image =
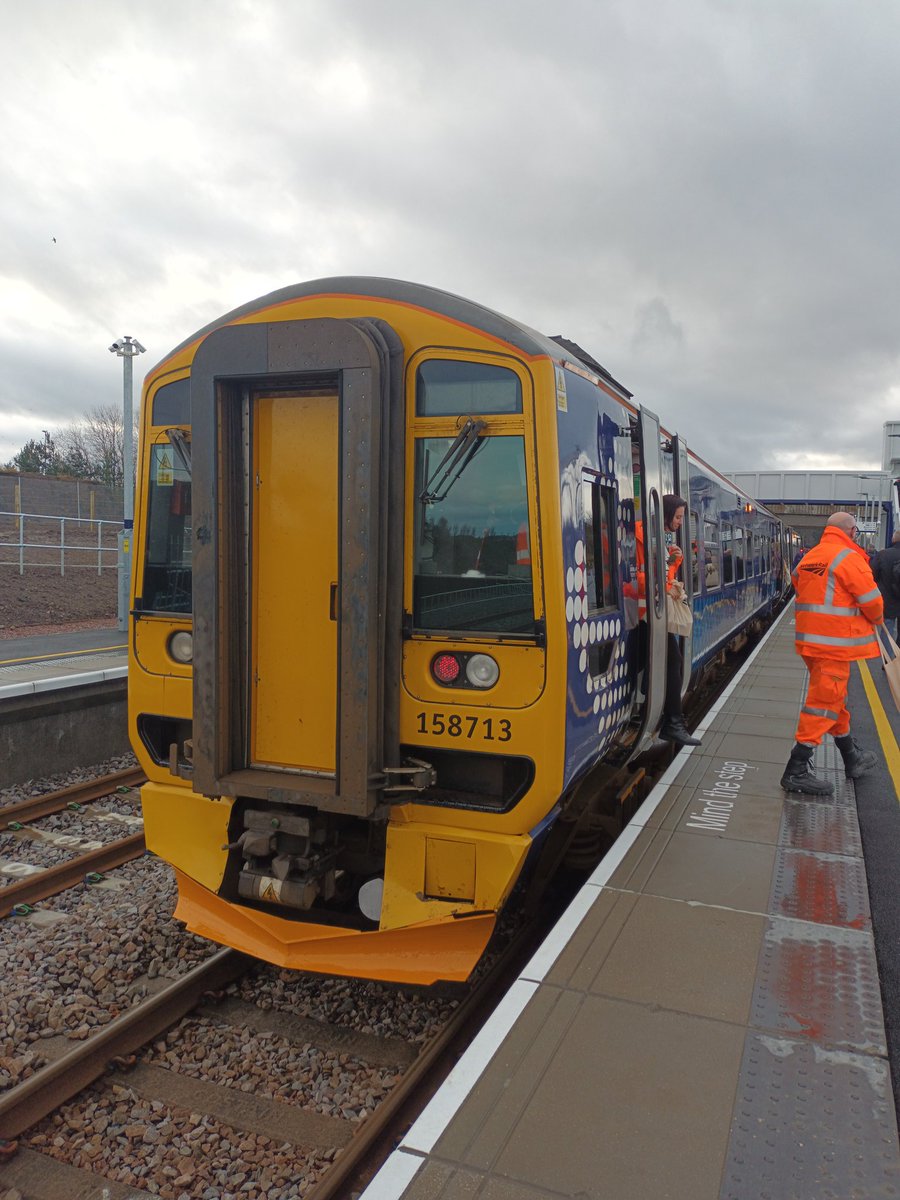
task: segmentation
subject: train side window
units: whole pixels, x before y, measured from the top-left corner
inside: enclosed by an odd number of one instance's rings
[[[523,410],[521,382],[515,372],[507,368],[478,362],[433,359],[422,362],[416,371],[416,415],[435,417],[462,414],[520,414]]]
[[[721,527],[722,566],[723,564],[722,581],[726,585],[734,582],[735,575],[734,568],[734,532],[732,522],[722,521]]]
[[[748,565],[749,549],[747,542],[747,533],[739,526],[734,527],[734,556],[736,580],[743,580],[749,569]]]
[[[719,533],[718,524],[714,520],[704,519],[703,523],[704,537],[704,563],[705,583],[707,591],[720,587],[721,582]]]
[[[615,556],[612,551],[616,544],[614,518],[616,506],[612,487],[602,485],[595,477],[586,475],[582,478],[582,504],[585,558],[585,587],[588,605],[588,614],[592,616],[601,611],[614,608],[618,605],[617,574],[614,568]]]
[[[697,512],[692,510],[689,514],[689,536],[691,551],[693,588],[696,593],[700,588],[699,559],[698,533],[699,527],[699,516]]]

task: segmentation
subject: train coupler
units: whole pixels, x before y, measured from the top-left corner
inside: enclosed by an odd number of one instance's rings
[[[336,888],[336,849],[326,824],[295,813],[272,809],[249,809],[244,813],[242,833],[227,849],[240,851],[243,863],[237,882],[239,897],[306,910],[318,899],[327,900],[333,898]]]

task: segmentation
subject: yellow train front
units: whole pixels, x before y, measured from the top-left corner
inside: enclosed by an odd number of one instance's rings
[[[473,304],[431,289],[384,280],[343,279],[286,289],[228,315],[179,347],[149,374],[145,385],[134,545],[129,708],[132,741],[149,778],[142,795],[148,847],[177,870],[177,916],[199,934],[287,967],[409,982],[466,978],[483,951],[500,910],[563,792],[567,645],[548,657],[545,630],[567,628],[565,588],[542,586],[542,553],[561,563],[561,513],[556,431],[558,381],[549,340]]]

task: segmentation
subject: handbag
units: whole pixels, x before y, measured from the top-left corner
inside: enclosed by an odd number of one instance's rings
[[[667,626],[668,632],[676,636],[686,636],[691,632],[693,621],[693,616],[691,608],[685,598],[684,588],[678,581],[674,581],[666,595],[666,604]]]
[[[896,707],[900,712],[900,648],[885,626],[876,626],[875,635],[879,645],[884,669],[890,691]]]

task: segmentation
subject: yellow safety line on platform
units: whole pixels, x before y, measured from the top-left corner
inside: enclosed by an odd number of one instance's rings
[[[866,692],[879,737],[894,787],[896,797],[900,802],[900,749],[884,708],[867,662],[863,660],[857,660],[864,688]]]
[[[27,663],[38,663],[58,658],[69,658],[79,655],[103,653],[114,651],[124,650],[128,649],[127,644],[99,647],[80,650],[74,650],[39,656],[30,656],[18,659],[0,660],[0,666],[20,665]]]

